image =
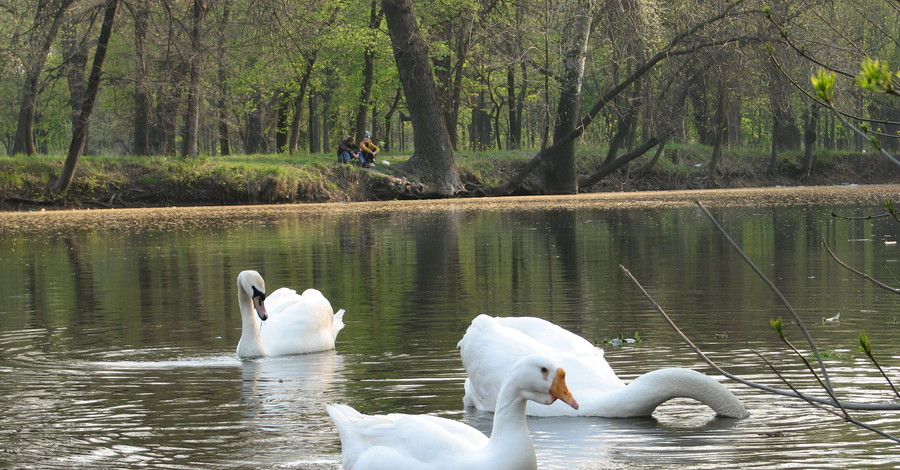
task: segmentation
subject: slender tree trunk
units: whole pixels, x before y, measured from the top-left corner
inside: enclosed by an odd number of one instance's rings
[[[289,151],[293,153],[297,152],[299,139],[301,131],[300,123],[302,117],[303,101],[307,98],[310,78],[313,72],[317,54],[314,54],[307,62],[306,67],[300,79],[298,89],[294,98],[293,109],[293,113],[290,125]]]
[[[88,59],[87,43],[78,36],[77,25],[67,20],[61,28],[64,58],[63,67],[70,96],[69,103],[71,111],[71,121],[73,128],[79,119],[85,94],[85,79],[84,75]],[[85,35],[90,34],[86,31]]]
[[[193,0],[191,38],[191,49],[189,58],[190,80],[188,90],[188,103],[186,129],[183,145],[182,155],[186,157],[196,157],[198,153],[200,114],[200,102],[203,59],[201,40],[203,25],[208,6],[205,0]]]
[[[462,189],[462,184],[458,174],[452,144],[444,118],[438,96],[426,45],[420,33],[412,7],[412,0],[381,0],[392,43],[395,59],[405,94],[414,131],[415,154],[409,160],[410,166],[415,168],[429,185],[429,190],[438,195],[445,196],[453,195]]]
[[[231,155],[230,140],[230,135],[228,123],[228,117],[227,98],[229,93],[227,72],[228,68],[226,61],[227,54],[226,39],[226,30],[231,19],[231,15],[230,0],[222,0],[222,18],[219,27],[217,44],[219,92],[220,94],[217,107],[219,134],[220,151],[221,155]]]
[[[132,9],[134,25],[135,45],[135,61],[134,120],[133,151],[134,155],[150,155],[150,150],[149,130],[150,126],[150,106],[147,88],[145,43],[147,34],[149,11],[142,2],[138,2]]]
[[[18,115],[16,132],[10,154],[32,155],[36,153],[33,130],[40,76],[43,71],[48,54],[60,28],[64,16],[75,0],[38,0],[34,24],[28,43],[27,63],[25,65],[25,77],[21,103]]]
[[[521,122],[522,116],[522,106],[518,99],[515,77],[515,66],[510,64],[507,68],[507,92],[508,112],[509,130],[507,140],[507,149],[514,150],[521,148],[521,140],[522,126]],[[524,80],[521,87],[525,87]]]
[[[355,123],[355,137],[358,142],[362,140],[364,132],[367,128],[366,118],[369,110],[372,106],[371,99],[371,93],[374,82],[375,60],[375,36],[381,23],[382,14],[378,7],[378,0],[371,0],[370,5],[370,14],[369,27],[370,39],[365,48],[363,59],[363,83],[357,108]]]
[[[394,113],[396,112],[401,98],[402,98],[402,90],[398,88],[384,117],[384,129],[382,139],[382,144],[381,148],[385,151],[390,151],[393,147],[394,143],[392,135],[392,125]]]
[[[275,106],[276,110],[276,120],[275,137],[276,153],[282,153],[289,152],[289,118],[289,105],[293,102],[285,91],[277,93]]]
[[[67,191],[72,182],[78,160],[82,154],[87,136],[89,120],[99,87],[101,72],[111,34],[116,11],[118,4],[118,0],[107,0],[104,16],[93,62],[80,115],[73,131],[73,135],[61,175],[51,188],[51,192],[62,193]]]

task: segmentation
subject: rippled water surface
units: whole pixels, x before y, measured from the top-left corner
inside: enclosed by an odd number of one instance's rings
[[[336,469],[341,465],[340,442],[323,404],[343,402],[368,413],[429,413],[463,421],[489,434],[493,415],[462,410],[464,372],[456,345],[472,318],[481,313],[543,317],[578,333],[603,348],[612,367],[625,381],[659,367],[693,367],[722,379],[752,413],[748,419],[715,418],[711,410],[690,400],[673,400],[642,419],[529,418],[541,469],[681,468],[855,468],[900,466],[898,445],[800,401],[762,392],[719,377],[682,342],[618,266],[625,266],[687,334],[722,367],[744,378],[781,389],[787,387],[759,356],[771,362],[795,388],[823,395],[795,355],[786,352],[769,326],[769,318],[790,314],[691,200],[696,194],[670,201],[670,193],[645,193],[614,199],[588,197],[462,201],[56,213],[0,214],[0,435],[0,468],[239,468]],[[821,244],[823,238],[843,261],[895,287],[900,269],[900,223],[889,218],[848,219],[884,213],[878,202],[900,193],[897,186],[875,188],[779,189],[766,193],[724,192],[708,202],[709,211],[787,298],[814,336],[841,398],[855,402],[897,402],[875,367],[856,347],[859,331],[867,331],[880,364],[895,383],[900,383],[899,297],[838,266]],[[244,361],[233,354],[241,329],[233,279],[241,269],[259,269],[270,287],[318,288],[347,315],[334,352]],[[857,411],[852,415],[895,435],[900,434],[900,411]],[[795,325],[784,328],[792,342],[806,354],[809,349]],[[639,334],[640,344],[615,347],[603,340]],[[839,312],[840,322],[823,322]]]

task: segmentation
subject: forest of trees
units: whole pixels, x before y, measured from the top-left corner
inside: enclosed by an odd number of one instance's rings
[[[897,150],[900,113],[895,96],[863,89],[854,82],[863,60],[869,57],[900,65],[900,5],[894,0],[681,1],[659,0],[0,0],[0,143],[9,155],[67,153],[72,166],[81,154],[182,156],[275,153],[331,153],[341,137],[370,130],[388,153],[410,153],[439,193],[450,194],[459,186],[453,159],[454,150],[523,149],[535,157],[507,186],[512,189],[528,172],[537,171],[547,193],[572,193],[653,148],[670,141],[710,145],[712,172],[727,147],[767,149],[774,169],[781,151],[807,149],[803,165],[808,172],[816,149],[864,150],[872,143],[842,124],[841,118],[867,131],[885,149]],[[603,166],[587,180],[579,181],[575,169],[575,144],[593,146],[606,155]],[[840,117],[816,99],[809,77],[824,68],[838,76],[832,103]]]

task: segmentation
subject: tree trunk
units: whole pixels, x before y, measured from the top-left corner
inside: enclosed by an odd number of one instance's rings
[[[398,107],[400,100],[402,97],[402,90],[398,89],[395,94],[390,106],[389,106],[384,118],[384,129],[382,139],[382,144],[381,148],[385,151],[389,151],[393,148],[392,127],[393,117]]]
[[[355,137],[357,142],[360,142],[364,136],[364,132],[367,128],[368,124],[366,120],[368,112],[372,105],[371,100],[371,93],[374,82],[375,62],[375,36],[381,23],[382,15],[378,8],[377,0],[371,0],[370,7],[370,16],[368,32],[370,33],[369,42],[366,44],[363,59],[363,83],[357,108],[355,123]]]
[[[298,151],[298,146],[301,130],[300,124],[302,116],[303,103],[308,94],[308,90],[309,82],[313,72],[317,54],[314,54],[306,63],[306,67],[303,74],[300,79],[298,89],[294,98],[293,109],[293,113],[290,126],[289,152],[294,153]]]
[[[452,144],[440,105],[426,45],[419,30],[413,13],[411,0],[381,0],[390,35],[396,63],[404,90],[414,131],[415,154],[410,158],[409,163],[429,186],[428,190],[440,196],[451,196],[462,189],[462,184],[457,171]]]
[[[804,176],[810,176],[814,162],[814,153],[813,155],[814,144],[817,139],[817,130],[819,119],[819,109],[817,103],[811,102],[809,113],[805,116],[804,137],[803,141],[804,145],[804,156],[801,171]]]
[[[11,155],[20,154],[32,155],[36,153],[33,130],[40,76],[43,70],[49,52],[59,30],[63,17],[75,0],[39,0],[37,4],[34,25],[28,41],[27,63],[24,64],[25,72],[24,86],[18,115],[16,131],[11,151]]]
[[[592,1],[579,0],[568,23],[572,27],[567,34],[570,39],[564,58],[564,70],[560,85],[560,94],[556,115],[557,121],[554,131],[554,142],[558,141],[574,131],[580,120],[581,98],[581,90],[583,81],[587,48],[590,37],[592,22]],[[543,175],[543,191],[549,194],[573,194],[578,192],[578,183],[575,162],[575,140],[571,139],[551,152],[547,154]]]
[[[186,157],[196,157],[198,153],[200,110],[201,81],[203,61],[202,47],[201,42],[203,25],[208,6],[205,0],[193,0],[191,38],[191,47],[189,59],[190,79],[188,90],[188,105],[186,121],[186,128],[183,145],[182,155]]]
[[[778,148],[777,141],[775,137],[778,127],[777,121],[773,118],[772,135],[770,150],[770,157],[769,164],[767,170],[770,174],[774,174],[777,167],[778,153]]]
[[[321,124],[319,109],[319,95],[313,92],[309,97],[308,129],[309,145],[309,149],[310,153],[318,153],[322,151],[322,136],[320,130],[320,122]]]
[[[77,25],[68,21],[61,26],[64,58],[63,68],[70,95],[69,103],[71,111],[71,122],[74,130],[75,124],[79,119],[85,94],[85,79],[84,74],[88,59],[87,42],[78,37]],[[86,31],[85,35],[90,34]]]
[[[519,98],[517,91],[515,78],[515,66],[510,64],[507,68],[507,96],[509,128],[507,139],[507,149],[512,150],[516,150],[521,148],[522,120],[523,105]],[[523,69],[523,79],[521,89],[519,93],[523,92],[525,87],[524,74],[524,67]]]
[[[723,146],[726,139],[727,129],[727,121],[725,105],[726,101],[726,89],[724,80],[720,77],[718,91],[717,95],[713,129],[712,142],[713,148],[708,169],[711,180],[715,181],[717,177],[717,172],[719,164],[722,158]]]
[[[288,108],[293,101],[287,93],[282,91],[277,94],[275,106],[276,110],[275,144],[277,153],[282,153],[289,152],[289,127],[288,118],[290,113]]]
[[[247,119],[247,133],[245,143],[245,153],[250,154],[262,153],[264,145],[264,139],[262,125],[262,113],[260,109],[262,105],[260,92],[256,91],[251,97],[252,109],[248,112]]]
[[[98,90],[102,68],[111,34],[117,6],[119,0],[107,0],[104,17],[99,36],[93,63],[88,81],[85,95],[82,105],[82,109],[73,131],[73,135],[61,175],[51,188],[51,192],[62,193],[67,191],[72,182],[78,160],[82,154],[87,136],[89,120]]]
[[[146,64],[145,43],[147,34],[149,10],[140,1],[132,9],[134,25],[135,45],[135,63],[134,116],[133,155],[150,155],[149,129],[150,123],[150,106],[146,80]]]
[[[228,68],[226,61],[227,54],[226,39],[226,29],[231,19],[230,0],[222,0],[222,18],[219,26],[217,44],[219,92],[220,94],[217,107],[217,116],[218,120],[220,152],[223,156],[231,154],[228,120],[227,98],[229,93],[227,75]]]

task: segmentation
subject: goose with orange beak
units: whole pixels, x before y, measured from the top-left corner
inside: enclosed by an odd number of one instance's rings
[[[454,420],[427,415],[392,414],[378,415],[365,415],[346,405],[333,404],[325,406],[340,435],[344,469],[363,470],[405,470],[409,469],[424,470],[460,469],[475,470],[518,470],[537,469],[537,463],[532,438],[526,423],[525,408],[528,401],[549,405],[559,400],[576,409],[580,406],[566,385],[565,372],[551,357],[534,355],[520,359],[506,374],[498,399],[490,438],[474,428]]]

